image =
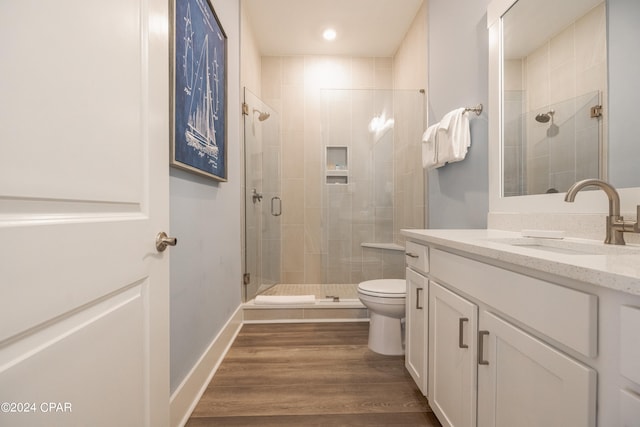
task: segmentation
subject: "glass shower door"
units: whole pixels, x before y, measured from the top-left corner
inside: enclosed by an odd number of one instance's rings
[[[322,89],[321,94],[321,118],[323,162],[322,201],[322,249],[325,283],[358,283],[365,280],[404,277],[404,252],[400,249],[405,242],[399,232],[401,228],[424,228],[424,172],[422,168],[419,143],[424,127],[424,95],[417,90]]]
[[[278,113],[263,102],[245,87],[244,92],[245,113],[244,118],[245,195],[245,274],[243,296],[245,302],[250,300],[263,291],[280,282],[281,262],[281,221],[282,205],[280,185],[280,133]]]

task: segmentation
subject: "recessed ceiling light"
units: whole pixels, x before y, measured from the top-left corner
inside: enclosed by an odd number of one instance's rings
[[[332,28],[327,28],[323,33],[323,38],[328,41],[331,41],[335,39],[337,34],[336,35],[336,31]]]

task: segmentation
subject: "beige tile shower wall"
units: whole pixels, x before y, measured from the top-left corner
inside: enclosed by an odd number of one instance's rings
[[[603,2],[540,47],[526,58],[526,88],[528,95],[528,102],[527,109],[531,111],[537,109],[596,90],[606,92],[606,26],[605,3]]]
[[[607,62],[606,53],[606,18],[605,3],[603,2],[526,57],[524,61],[524,84],[526,91],[526,111],[546,110],[551,105],[599,90],[603,106],[607,112],[606,100],[607,96],[606,73]],[[549,168],[549,150],[539,148],[530,143],[527,155],[529,170],[534,171],[531,175],[539,178],[528,182],[528,192],[533,193],[544,192],[549,185],[546,178],[553,172]],[[538,141],[544,138],[547,126],[529,126],[527,130],[527,141]],[[570,151],[564,158],[554,157],[554,163],[572,164],[574,153]],[[573,173],[566,178],[570,184],[576,180]],[[604,138],[607,131],[603,131],[600,138]],[[602,123],[605,130],[607,123]]]
[[[417,106],[411,111],[396,112],[398,120],[394,142],[394,178],[395,188],[393,237],[396,244],[404,245],[404,238],[399,231],[404,228],[416,228],[421,229],[426,227],[426,193],[426,176],[421,164],[421,133],[424,129],[417,129],[411,123],[419,122],[426,124],[426,115],[427,95],[425,92],[422,106]],[[393,59],[393,65],[394,73],[393,80],[394,90],[414,90],[427,89],[427,2],[424,2],[417,14],[411,26]],[[404,103],[396,103],[396,105],[407,105]]]
[[[323,247],[322,232],[322,194],[323,190],[321,88],[344,89],[392,89],[392,62],[390,58],[374,58],[315,56],[262,57],[262,100],[281,112],[282,148],[282,195],[283,203],[282,226],[282,283],[325,283],[327,278],[323,264],[323,254],[327,254],[327,248]]]

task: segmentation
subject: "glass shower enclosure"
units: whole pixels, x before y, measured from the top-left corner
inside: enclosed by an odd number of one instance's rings
[[[244,92],[244,126],[245,176],[244,199],[245,210],[244,245],[245,267],[243,300],[247,301],[279,282],[281,274],[281,217],[282,211],[281,188],[281,154],[280,120],[277,112],[262,101],[245,87]]]
[[[424,174],[421,163],[421,136],[424,129],[424,94],[417,90],[353,89],[322,89],[321,101],[323,167],[322,186],[322,262],[323,272],[322,283],[358,283],[365,280],[388,278],[404,278],[404,239],[400,234],[400,228],[424,228]]]
[[[333,285],[353,285],[365,280],[404,277],[404,239],[400,233],[402,228],[424,228],[424,173],[421,162],[421,136],[424,129],[424,94],[417,90],[363,89],[323,89],[304,99],[305,108],[318,113],[306,114],[302,123],[296,122],[296,133],[279,127],[292,125],[281,121],[278,113],[245,88],[245,139],[245,283],[243,295],[245,303],[263,293],[298,292],[333,296]],[[284,105],[283,111],[297,107]],[[281,284],[280,288],[268,289]]]

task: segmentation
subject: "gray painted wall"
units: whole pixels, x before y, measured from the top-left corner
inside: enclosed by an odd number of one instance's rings
[[[465,160],[442,167],[428,172],[428,228],[487,228],[488,198],[488,33],[486,26],[486,10],[489,0],[429,0],[428,19],[428,103],[429,125],[436,123],[448,112],[459,107],[474,106],[479,103],[484,104],[484,111],[480,117],[470,114],[471,146]]]
[[[212,0],[212,4],[228,37],[227,54],[228,88],[227,123],[228,129],[227,154],[228,182],[221,183],[176,169],[171,169],[170,182],[170,219],[171,235],[178,238],[178,245],[170,250],[170,366],[171,394],[175,391],[241,303],[241,225],[239,212],[241,208],[240,137],[240,112],[239,23],[239,1]]]
[[[640,91],[640,56],[637,45],[640,38],[640,0],[608,0],[608,63],[609,107],[609,164],[616,167],[609,167],[609,180],[617,187],[623,188],[640,186],[640,175],[638,171],[638,161],[640,157],[640,140],[637,129],[638,125],[637,114]]]

